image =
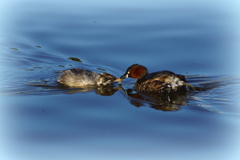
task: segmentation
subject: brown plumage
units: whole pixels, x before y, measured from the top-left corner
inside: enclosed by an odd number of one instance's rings
[[[102,73],[98,74],[98,73],[83,69],[79,68],[73,68],[75,69],[70,69],[62,71],[62,74],[58,77],[57,82],[71,87],[75,87],[92,86],[97,86],[104,85],[102,86],[111,85],[113,81],[117,81],[120,79],[116,79],[116,77],[108,73]]]
[[[134,87],[135,87],[136,90],[146,92],[162,92],[166,91],[170,92],[173,91],[177,91],[181,89],[184,89],[186,85],[190,87],[188,88],[194,89],[191,85],[186,82],[185,77],[185,76],[173,73],[174,72],[168,71],[161,71],[148,74],[148,72],[147,68],[143,66],[138,64],[134,64],[128,68],[125,74],[121,76],[121,79],[124,79],[130,77],[136,79],[138,79],[137,80]]]

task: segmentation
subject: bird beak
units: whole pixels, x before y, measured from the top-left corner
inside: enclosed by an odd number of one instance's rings
[[[116,82],[122,81],[122,79],[121,78],[117,78],[113,81]]]
[[[128,78],[128,74],[126,73],[120,77],[121,80],[122,78],[122,80],[126,78]]]
[[[120,78],[116,78],[114,81],[114,82],[118,82],[119,86],[120,85],[122,84],[122,80],[124,80]]]

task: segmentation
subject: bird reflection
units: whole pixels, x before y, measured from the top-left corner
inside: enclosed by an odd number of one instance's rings
[[[159,110],[166,111],[175,111],[180,110],[180,106],[183,105],[185,105],[187,102],[186,98],[188,90],[183,90],[179,92],[173,93],[153,93],[141,92],[137,92],[132,89],[126,89],[128,90],[124,90],[124,92],[127,96],[127,98],[131,104],[137,107],[145,106],[147,104],[152,108]]]
[[[55,90],[59,93],[59,89],[66,94],[87,93],[91,92],[95,92],[97,95],[106,96],[110,96],[115,94],[118,90],[122,90],[124,92],[122,92],[130,103],[131,104],[137,107],[145,106],[147,105],[155,109],[165,111],[175,111],[180,110],[180,106],[185,105],[187,102],[186,98],[189,91],[190,90],[184,90],[177,92],[172,93],[172,92],[168,93],[162,92],[164,93],[158,93],[138,92],[133,89],[126,89],[122,88],[122,85],[116,86],[118,85],[104,86],[80,87],[79,88],[66,86],[67,85],[57,84],[57,86],[53,86],[44,84],[31,84],[31,86],[39,87],[44,88],[48,90]]]
[[[66,93],[69,94],[79,93],[94,92],[99,95],[104,96],[110,96],[114,94],[114,93],[120,89],[120,88],[113,86],[95,86],[89,87],[73,88],[62,85],[59,85],[59,87],[63,89],[67,89]]]
[[[114,94],[115,94],[115,92],[119,90],[123,90],[126,97],[130,103],[131,104],[137,107],[146,106],[147,103],[151,108],[153,108],[158,110],[167,111],[175,111],[180,110],[180,106],[186,104],[187,102],[186,98],[187,94],[187,90],[185,90],[175,93],[144,93],[136,92],[135,90],[131,89],[124,90],[121,85],[119,87],[113,86],[106,86],[92,87],[76,88],[72,89],[68,87],[68,90],[65,92],[68,94],[83,93],[90,92],[94,92],[99,95],[104,96],[110,96]],[[67,89],[66,86],[59,86],[66,89]]]

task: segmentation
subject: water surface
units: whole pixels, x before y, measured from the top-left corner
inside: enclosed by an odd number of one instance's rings
[[[0,113],[1,141],[0,150],[2,159],[14,160],[91,159],[193,159],[213,159],[228,160],[240,158],[239,147],[240,104],[239,99],[240,80],[239,75],[239,22],[240,16],[238,7],[240,2],[236,1],[221,2],[213,1],[184,1],[180,2],[162,1],[92,1],[88,2],[74,1],[63,2],[53,1],[5,1],[1,7],[0,43],[1,101]],[[95,89],[87,91],[81,88],[63,88],[55,82],[61,70],[78,67],[98,72],[108,72],[118,77],[122,75],[128,67],[135,63],[145,65],[152,72],[163,70],[170,70],[176,73],[185,75],[189,83],[204,90],[190,91],[180,95],[169,103],[163,103],[162,99],[158,100],[139,96],[136,92],[132,91],[135,81],[127,78],[123,83],[124,90],[119,90],[105,96]]]

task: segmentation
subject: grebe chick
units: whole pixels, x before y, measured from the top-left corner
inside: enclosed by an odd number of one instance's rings
[[[125,74],[120,77],[120,79],[124,79],[129,77],[133,78],[137,80],[134,86],[136,90],[146,92],[156,92],[173,91],[177,91],[184,88],[187,86],[191,89],[195,89],[191,85],[186,82],[185,77],[185,76],[178,74],[176,74],[170,71],[160,71],[152,73],[149,74],[147,68],[141,65],[137,64],[134,64],[128,68]]]
[[[119,79],[118,79],[114,76],[108,73],[103,72],[103,73],[98,74],[98,73],[83,69],[77,68],[73,68],[75,69],[70,69],[62,71],[61,75],[58,77],[57,82],[60,82],[58,83],[63,84],[71,87],[75,87],[94,86],[98,86],[102,85],[104,86],[113,84],[111,83],[117,81],[121,80]]]

